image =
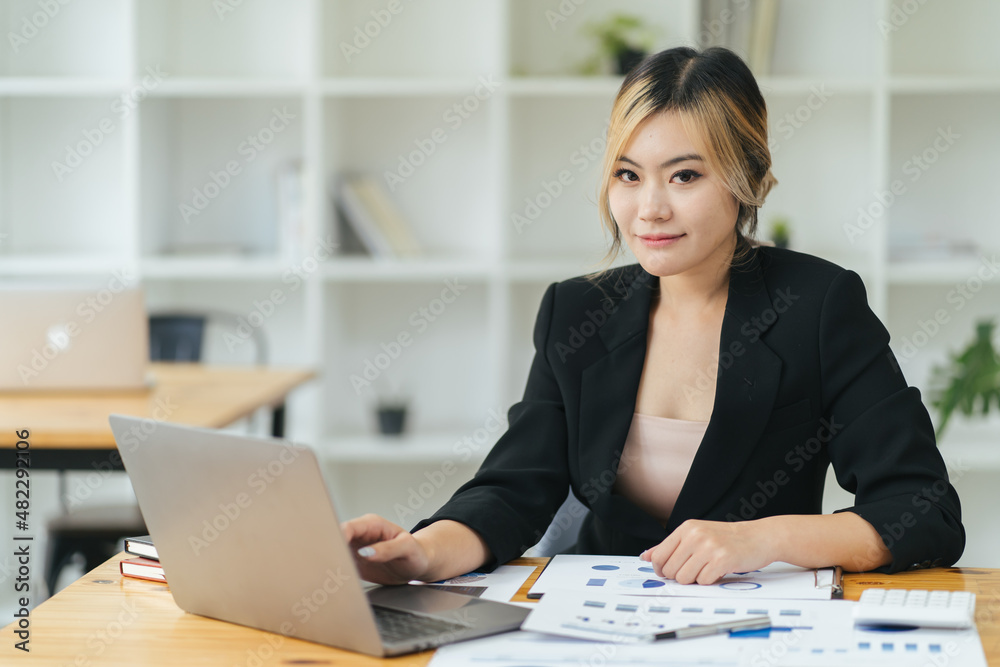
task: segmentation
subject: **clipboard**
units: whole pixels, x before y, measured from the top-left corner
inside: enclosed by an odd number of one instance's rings
[[[843,599],[844,594],[843,583],[843,568],[839,565],[832,568],[832,581],[829,583],[824,583],[820,581],[820,572],[829,571],[831,568],[825,568],[814,570],[814,586],[817,588],[830,588],[830,599]]]

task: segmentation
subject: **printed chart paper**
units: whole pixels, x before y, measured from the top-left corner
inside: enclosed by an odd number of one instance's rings
[[[768,617],[776,611],[786,627],[812,623],[811,619],[802,617],[803,611],[792,603],[779,610],[755,603],[747,604],[735,604],[729,599],[665,597],[639,597],[621,594],[596,593],[559,590],[551,590],[543,596],[521,627],[525,630],[576,638],[619,643],[632,643],[650,641],[655,634],[692,626],[704,626],[750,618]],[[762,631],[748,631],[758,636]]]
[[[934,630],[922,629],[886,631],[853,626],[852,612],[855,602],[838,600],[763,600],[738,603],[731,599],[666,598],[671,605],[681,600],[682,605],[701,608],[702,617],[714,619],[719,609],[735,609],[736,614],[765,609],[772,620],[772,627],[766,630],[688,639],[626,644],[565,638],[534,632],[520,631],[438,648],[430,667],[449,667],[475,665],[483,667],[534,667],[596,665],[611,667],[638,665],[773,667],[898,667],[986,667],[986,662],[977,630]],[[652,603],[653,599],[619,596],[622,601]]]
[[[527,595],[534,598],[550,590],[588,591],[634,595],[702,597],[725,597],[755,599],[832,599],[834,573],[833,569],[811,570],[784,563],[775,563],[755,572],[728,575],[715,584],[705,586],[696,584],[682,585],[673,580],[655,576],[652,565],[633,556],[601,556],[560,554],[552,558]]]

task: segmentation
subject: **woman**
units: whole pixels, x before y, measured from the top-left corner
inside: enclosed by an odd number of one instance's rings
[[[730,572],[755,570],[777,560],[811,568],[838,565],[852,571],[885,571],[954,564],[965,546],[959,501],[935,444],[931,422],[916,389],[906,385],[888,345],[889,335],[867,305],[863,284],[856,274],[810,255],[751,245],[758,209],[775,181],[770,171],[765,103],[748,67],[729,50],[676,48],[650,56],[625,78],[612,110],[599,199],[602,219],[613,235],[612,257],[627,243],[639,264],[550,285],[543,298],[534,331],[535,355],[522,401],[510,408],[509,427],[473,478],[437,513],[410,532],[370,514],[342,525],[365,579],[385,583],[440,579],[509,561],[535,543],[565,497],[567,485],[590,508],[576,547],[578,553],[639,554],[660,575],[685,583],[711,584]],[[830,515],[820,515],[823,486],[830,462],[842,487],[855,494],[856,505]]]

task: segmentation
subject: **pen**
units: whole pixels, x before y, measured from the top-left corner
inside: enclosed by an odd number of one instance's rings
[[[692,626],[655,634],[649,638],[653,641],[664,639],[680,639],[712,635],[734,630],[745,631],[763,629],[771,627],[770,616],[756,616],[736,621],[730,621],[714,624]]]

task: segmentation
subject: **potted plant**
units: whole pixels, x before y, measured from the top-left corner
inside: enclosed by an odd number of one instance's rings
[[[405,429],[407,410],[407,402],[401,401],[383,401],[378,404],[376,409],[378,428],[380,433],[384,435],[397,436],[402,435]]]
[[[1000,356],[994,348],[992,339],[996,323],[991,320],[981,320],[976,323],[974,340],[959,354],[953,355],[946,366],[933,368],[931,403],[938,410],[940,421],[935,433],[940,440],[953,412],[957,409],[968,417],[977,411],[985,417],[993,404],[1000,410]]]
[[[590,22],[584,25],[585,31],[597,40],[599,53],[586,62],[583,67],[584,73],[593,74],[600,71],[604,63],[610,62],[616,74],[625,75],[651,51],[653,38],[652,32],[638,16],[616,13],[599,22]]]
[[[783,217],[779,217],[774,219],[772,223],[770,237],[776,247],[783,248],[788,248],[790,241],[790,223],[788,219]]]
[[[379,434],[387,436],[399,436],[404,434],[406,430],[409,407],[411,402],[408,392],[404,391],[396,380],[386,377],[382,377],[375,381],[375,385],[369,389],[370,393],[368,404],[374,418],[374,424]]]

